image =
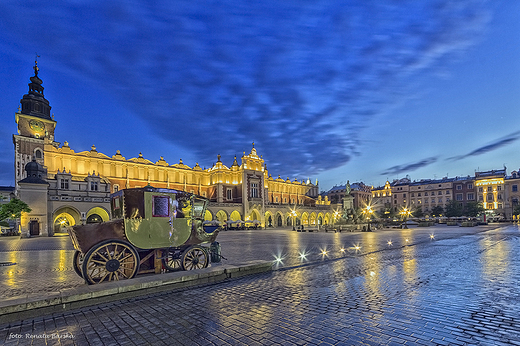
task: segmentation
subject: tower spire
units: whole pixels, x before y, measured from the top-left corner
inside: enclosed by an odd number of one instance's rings
[[[37,53],[35,59],[35,64],[33,68],[34,72],[34,76],[30,77],[29,89],[28,93],[24,95],[20,101],[21,105],[21,113],[24,114],[33,116],[44,119],[51,120],[50,111],[51,107],[48,100],[44,96],[44,88],[42,85],[43,81],[38,77],[39,69],[37,60],[39,56]]]
[[[37,65],[37,58],[40,57],[36,52],[35,54],[35,66],[33,67],[35,74],[36,78],[38,75],[38,73],[39,69]]]

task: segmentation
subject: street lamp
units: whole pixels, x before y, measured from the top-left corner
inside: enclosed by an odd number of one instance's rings
[[[335,223],[337,218],[338,218],[340,213],[336,210],[335,212],[334,210],[333,217],[333,228],[335,227]]]
[[[291,210],[291,214],[293,218],[293,231],[297,230],[295,228],[295,222],[297,214],[295,209]]]
[[[401,228],[403,228],[403,223],[406,230],[408,228],[406,222],[407,222],[407,218],[412,214],[411,210],[410,210],[406,207],[402,209],[399,214],[401,215],[402,221]]]
[[[363,209],[363,215],[364,213],[367,219],[368,227],[367,231],[371,231],[370,226],[371,217],[374,211],[370,205],[367,205],[365,209]]]

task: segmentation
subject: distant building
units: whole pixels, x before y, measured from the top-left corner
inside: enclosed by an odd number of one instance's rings
[[[341,204],[345,210],[350,208],[354,209],[363,208],[370,204],[372,199],[372,187],[367,185],[362,182],[353,183],[351,184],[347,181],[346,185],[336,185],[331,188],[326,194],[326,195],[332,204]],[[344,202],[348,199],[347,203]]]
[[[9,202],[11,199],[15,197],[15,188],[11,186],[0,186],[0,204],[4,204]]]

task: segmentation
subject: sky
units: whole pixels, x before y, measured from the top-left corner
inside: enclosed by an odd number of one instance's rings
[[[520,168],[520,2],[472,0],[318,1],[166,1],[86,0],[42,2],[4,0],[0,5],[0,185],[14,185],[14,150],[11,137],[16,131],[15,114],[22,96],[27,93],[36,53],[45,96],[50,101],[57,125],[54,139],[62,144],[65,140],[76,153],[96,146],[98,151],[112,157],[118,149],[126,159],[142,156],[156,163],[161,156],[172,165],[181,160],[189,166],[212,167],[219,153],[227,166],[251,150],[253,141],[273,177],[319,181],[321,191],[349,181],[377,186],[407,176],[413,180],[473,175],[475,171],[498,169],[516,170]]]

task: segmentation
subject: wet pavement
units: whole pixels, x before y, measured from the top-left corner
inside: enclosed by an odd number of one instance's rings
[[[300,233],[288,231],[270,231],[224,232],[219,238],[228,261],[279,258],[278,270],[215,284],[139,297],[0,326],[0,341],[8,345],[45,344],[68,345],[388,345],[520,345],[520,231],[516,224],[470,228],[439,226],[406,230],[385,230],[369,233]],[[24,272],[51,274],[50,270],[33,265]],[[51,253],[71,250],[42,250],[41,260],[54,258]],[[4,271],[15,267],[0,267],[3,290],[8,286],[3,281],[7,277]],[[23,253],[41,252],[14,243]],[[12,253],[0,252],[0,262]]]
[[[447,238],[458,237],[465,234],[474,234],[496,226],[486,226],[469,228],[440,226],[422,228],[398,229],[387,229],[374,232],[331,233],[319,232],[297,232],[286,229],[253,230],[249,231],[229,231],[221,232],[217,239],[222,245],[223,264],[236,264],[256,260],[275,261],[277,268],[304,264],[347,256],[351,256],[424,242],[430,242],[432,234],[437,240]],[[17,297],[21,295],[39,295],[43,292],[53,292],[83,286],[85,282],[75,272],[72,265],[72,259],[75,251],[68,235],[53,237],[40,237],[19,239],[19,237],[0,237],[0,264],[17,264],[0,266],[0,297],[5,298]]]

